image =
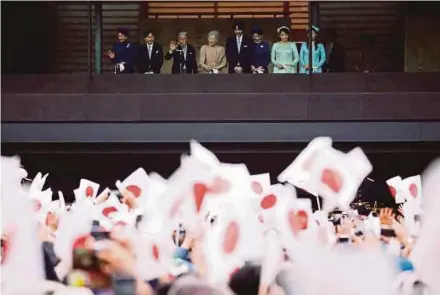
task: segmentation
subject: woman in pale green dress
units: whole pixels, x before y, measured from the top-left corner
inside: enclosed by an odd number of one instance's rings
[[[280,41],[273,44],[271,52],[271,60],[274,66],[273,73],[281,73],[292,74],[297,72],[297,66],[299,59],[299,55],[295,43],[289,41],[290,30],[287,26],[283,26],[277,29]]]

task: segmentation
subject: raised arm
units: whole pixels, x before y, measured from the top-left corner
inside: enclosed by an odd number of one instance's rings
[[[169,60],[173,58],[174,54],[174,51],[177,47],[176,43],[173,41],[171,41],[169,49],[165,55],[165,57],[164,55],[165,60]]]

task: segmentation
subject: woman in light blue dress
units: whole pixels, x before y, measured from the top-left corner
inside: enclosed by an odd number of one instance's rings
[[[299,61],[299,56],[297,48],[295,43],[289,41],[290,29],[285,26],[281,26],[277,31],[279,35],[280,41],[273,44],[271,52],[271,60],[274,66],[273,73],[285,73],[292,74],[297,72],[297,65]]]
[[[317,26],[312,26],[312,49],[313,47],[312,54],[312,65],[313,73],[322,73],[322,68],[326,60],[326,56],[325,49],[323,44],[316,41],[318,35],[319,29]],[[309,63],[309,51],[307,42],[303,42],[301,46],[300,53],[300,73],[308,73],[310,68]]]

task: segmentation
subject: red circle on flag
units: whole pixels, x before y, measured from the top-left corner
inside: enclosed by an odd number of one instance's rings
[[[142,192],[139,186],[135,185],[130,185],[126,187],[126,190],[130,192],[137,198],[139,198]]]
[[[394,199],[396,195],[396,193],[397,193],[395,188],[393,186],[389,186],[389,189],[391,194]]]
[[[300,230],[304,230],[307,229],[308,225],[308,217],[307,212],[303,211],[305,210],[300,210],[296,212],[292,210],[289,210],[287,218],[288,218],[288,222],[292,231],[296,236]]]
[[[259,194],[263,193],[263,189],[262,185],[258,182],[257,181],[253,181],[251,184],[251,188],[254,193]]]
[[[160,252],[158,246],[155,244],[153,244],[152,247],[152,256],[155,261],[159,261],[160,256]]]
[[[103,216],[108,217],[110,214],[118,211],[117,208],[113,207],[112,205],[111,207],[107,207],[102,210],[102,215],[105,215]]]
[[[342,187],[342,179],[339,173],[331,169],[324,169],[321,176],[321,181],[329,187],[333,192],[338,193],[339,193]]]
[[[207,190],[208,190],[206,185],[201,183],[195,183],[193,187],[194,200],[195,202],[196,212],[199,213],[205,197]]]
[[[85,193],[86,197],[90,198],[94,196],[94,191],[93,187],[89,186],[88,185],[85,191]]]
[[[296,215],[298,219],[299,229],[302,230],[306,230],[308,227],[308,216],[307,212],[303,210],[299,210]]]
[[[418,192],[417,185],[413,183],[409,186],[409,191],[412,197],[414,198],[418,197]]]
[[[261,208],[265,210],[269,209],[275,206],[277,201],[277,197],[275,195],[271,194],[266,196],[261,200],[260,204]]]
[[[228,225],[226,229],[223,243],[222,248],[225,253],[228,254],[232,253],[235,249],[237,245],[239,237],[239,228],[238,224],[234,221],[231,221]]]

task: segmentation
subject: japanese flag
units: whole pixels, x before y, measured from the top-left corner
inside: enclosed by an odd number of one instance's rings
[[[160,201],[157,205],[156,211],[161,213],[164,217],[166,222],[174,225],[183,218],[186,227],[197,232],[200,228],[200,222],[198,219],[198,214],[202,207],[206,194],[206,184],[212,177],[212,169],[194,157],[190,157],[175,171],[168,181],[168,185],[160,197]]]
[[[320,196],[324,198],[324,211],[331,211],[332,208],[338,207],[344,210],[348,209],[350,204],[355,197],[358,189],[363,180],[372,170],[372,166],[363,152],[358,151],[354,154],[348,155],[329,147],[321,150],[317,156],[314,163],[313,173],[311,181],[316,188]]]
[[[403,179],[401,184],[403,193],[404,194],[406,199],[412,198],[413,199],[421,199],[423,195],[422,194],[422,184],[420,175],[415,175],[417,176],[413,176]]]
[[[316,241],[317,236],[316,232],[317,226],[314,220],[310,199],[296,199],[293,203],[283,208],[283,212],[279,215],[278,220],[279,227],[281,234],[280,236],[285,247],[292,258],[295,253],[298,243],[307,243]]]
[[[2,291],[8,294],[32,294],[40,281],[44,280],[44,267],[40,241],[37,236],[37,226],[27,198],[21,189],[20,164],[19,158],[14,157],[10,158],[6,157],[1,157],[1,217],[2,235],[6,234],[9,238],[3,251],[2,260],[2,271],[1,275],[2,283]],[[23,285],[23,275],[25,273],[26,283]]]
[[[250,175],[245,164],[229,164],[221,163],[214,169],[212,178],[202,183],[197,184],[194,191],[195,197],[193,206],[196,206],[196,210],[199,215],[206,216],[207,212],[211,211],[226,201],[234,199],[240,199],[244,202],[248,202],[250,200],[258,201],[258,196],[254,196],[250,184]],[[198,202],[203,198],[203,203]]]
[[[151,280],[159,278],[165,275],[169,274],[174,262],[173,255],[174,255],[175,247],[170,235],[171,231],[169,231],[165,228],[162,227],[162,220],[155,220],[144,218],[140,224],[138,236],[135,240],[135,248],[137,268],[137,272],[143,280]],[[153,230],[152,222],[160,227]],[[156,215],[154,219],[160,219],[160,216]]]
[[[202,249],[208,269],[207,279],[209,283],[219,286],[226,285],[231,275],[244,264],[244,259],[242,253],[247,250],[245,248],[247,244],[244,237],[245,227],[241,222],[242,218],[240,218],[240,208],[238,204],[228,207],[228,214],[224,214],[219,217],[216,227],[207,232],[203,238],[202,243]]]
[[[278,225],[279,220],[278,219],[288,205],[293,203],[296,198],[296,194],[294,190],[289,189],[281,184],[275,184],[270,187],[260,199],[260,213],[259,218],[260,222],[264,224],[264,229],[278,228],[279,224]]]
[[[327,137],[319,137],[312,140],[308,145],[298,156],[278,177],[278,181],[283,182],[288,182],[299,188],[300,188],[316,196],[317,196],[316,188],[311,181],[311,176],[315,162],[316,158],[320,152],[324,148],[331,147],[332,143],[331,138]]]
[[[78,190],[79,195],[81,198],[82,199],[84,198],[94,200],[96,197],[98,193],[98,190],[100,185],[96,183],[86,179],[82,179],[81,178],[80,183]]]
[[[440,294],[440,283],[437,276],[440,272],[440,257],[439,253],[440,245],[440,224],[438,220],[440,215],[440,200],[439,196],[440,188],[440,157],[433,162],[423,174],[423,184],[424,196],[423,200],[424,214],[418,239],[410,255],[410,259],[413,263],[421,281],[428,285],[433,294]]]
[[[128,212],[128,208],[120,202],[118,198],[114,194],[110,194],[106,201],[105,201],[100,204],[95,206],[96,210],[96,217],[99,218],[105,217],[106,218],[111,218],[113,214],[120,212]]]
[[[264,246],[265,250],[264,255],[262,262],[262,266],[260,278],[260,288],[264,295],[267,291],[273,283],[276,277],[281,269],[284,259],[284,253],[282,245],[281,240],[277,231],[273,230],[270,230],[265,233],[263,240],[264,240]]]
[[[395,176],[395,177],[388,179],[386,182],[389,188],[390,192],[392,196],[395,200],[396,204],[400,204],[404,202],[405,202],[405,196],[403,191],[402,190],[402,178],[399,176]]]
[[[74,242],[80,237],[90,234],[92,227],[92,222],[94,218],[94,208],[84,204],[76,204],[74,211],[67,212],[59,222],[57,233],[57,238],[54,244],[54,250],[56,254],[62,261],[67,263],[67,265],[72,265],[72,257]]]
[[[265,191],[270,188],[271,184],[270,175],[269,173],[263,173],[265,174],[252,175],[250,178],[252,191],[257,195],[260,195]]]
[[[132,193],[136,200],[137,206],[141,207],[143,208],[148,198],[148,194],[149,184],[150,181],[147,173],[143,168],[139,168],[131,174],[121,183],[117,181],[116,185],[118,189],[123,195],[126,190]]]

